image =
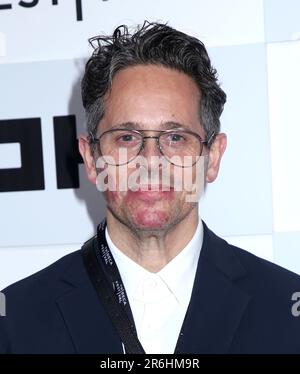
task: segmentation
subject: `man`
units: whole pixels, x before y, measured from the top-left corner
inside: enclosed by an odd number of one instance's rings
[[[198,201],[205,184],[215,181],[226,145],[226,136],[220,132],[220,118],[226,98],[217,81],[216,75],[204,46],[200,41],[163,24],[146,23],[132,35],[125,26],[118,27],[111,37],[97,37],[91,40],[96,49],[87,64],[82,83],[82,97],[87,116],[87,135],[79,137],[79,145],[89,180],[104,192],[107,204],[107,219],[99,225],[97,235],[85,244],[82,250],[68,255],[44,270],[4,290],[7,303],[6,317],[0,318],[0,351],[10,353],[266,353],[300,353],[300,322],[292,311],[292,295],[300,289],[300,279],[297,275],[230,245],[210,231],[198,216]]]

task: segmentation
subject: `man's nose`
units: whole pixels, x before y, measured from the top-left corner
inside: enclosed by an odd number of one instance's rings
[[[148,158],[152,156],[159,156],[161,155],[159,149],[158,138],[155,136],[145,136],[143,140],[143,147],[141,153],[144,157]]]
[[[141,151],[140,155],[146,158],[148,166],[149,167],[157,167],[157,163],[158,159],[161,155],[159,148],[158,142],[158,138],[155,136],[146,136],[144,138],[142,151]]]

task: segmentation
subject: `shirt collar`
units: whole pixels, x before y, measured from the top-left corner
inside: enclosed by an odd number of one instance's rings
[[[203,225],[200,218],[195,232],[189,243],[182,249],[178,255],[174,258],[162,269],[159,272],[155,273],[150,272],[135,262],[123,253],[120,249],[115,246],[110,237],[106,226],[105,234],[107,242],[117,265],[123,282],[129,299],[137,298],[140,291],[140,286],[145,280],[149,281],[157,279],[164,282],[168,289],[175,297],[179,304],[183,304],[184,305],[189,302],[197,268],[198,261],[203,241]]]
[[[196,230],[190,241],[177,256],[170,261],[164,268],[160,270],[158,274],[164,281],[175,296],[179,303],[182,304],[190,300],[190,292],[186,292],[189,288],[191,292],[194,281],[201,249],[203,240],[203,226],[200,218]]]

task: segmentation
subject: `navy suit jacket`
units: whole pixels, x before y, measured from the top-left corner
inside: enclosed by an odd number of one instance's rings
[[[295,274],[229,244],[209,230],[204,223],[204,238],[191,298],[183,327],[183,333],[179,342],[179,352],[184,353],[300,353],[300,317],[293,316],[291,309],[295,301],[291,300],[292,293],[300,291],[300,277]],[[5,317],[0,317],[0,353],[88,353],[99,354],[122,353],[122,345],[119,337],[96,294],[84,267],[79,250],[64,257],[45,269],[5,289],[7,307]]]

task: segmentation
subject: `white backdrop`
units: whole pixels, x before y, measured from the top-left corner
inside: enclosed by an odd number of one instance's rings
[[[11,283],[28,275],[81,246],[82,242],[92,235],[95,225],[103,217],[104,205],[101,195],[85,180],[83,165],[78,166],[80,188],[57,188],[57,154],[54,137],[54,117],[75,115],[77,135],[84,130],[84,119],[80,98],[79,85],[84,63],[91,52],[86,39],[100,33],[111,33],[116,26],[122,23],[134,25],[145,20],[162,21],[198,37],[206,44],[228,99],[222,118],[222,130],[228,134],[228,146],[218,180],[209,186],[200,208],[201,216],[214,231],[229,241],[258,255],[300,273],[300,221],[299,217],[300,205],[298,194],[300,187],[298,143],[300,136],[298,108],[300,77],[300,4],[297,0],[184,0],[147,0],[28,1],[26,8],[18,1],[0,0],[0,127],[4,120],[40,119],[41,129],[44,189],[37,190],[0,192],[0,289]],[[21,168],[21,147],[19,142],[7,143],[0,139],[0,190],[4,182],[1,172],[9,168]]]

